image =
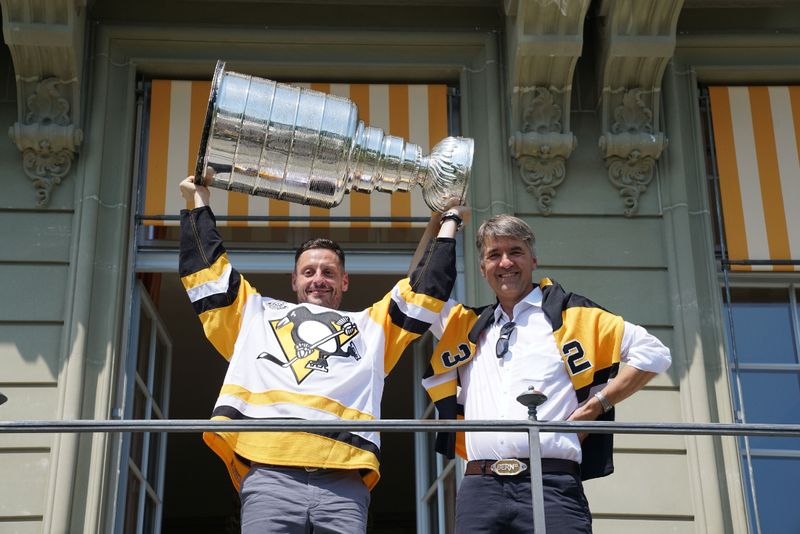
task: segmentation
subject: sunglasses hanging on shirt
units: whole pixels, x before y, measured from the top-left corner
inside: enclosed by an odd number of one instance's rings
[[[498,359],[503,358],[508,351],[510,342],[508,341],[516,326],[515,322],[511,321],[501,327],[499,338],[496,345],[496,355]]]

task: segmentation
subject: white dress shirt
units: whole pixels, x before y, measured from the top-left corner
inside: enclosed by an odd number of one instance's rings
[[[555,340],[551,323],[542,310],[542,293],[538,286],[513,308],[515,327],[509,339],[509,351],[501,358],[497,358],[495,349],[502,326],[510,320],[500,305],[495,312],[495,322],[483,332],[478,341],[475,358],[458,368],[461,387],[458,398],[464,406],[466,420],[524,420],[528,418],[527,407],[517,402],[516,397],[532,386],[546,395],[548,399],[536,411],[540,420],[562,421],[567,419],[578,406],[575,390]],[[663,344],[641,327],[625,322],[621,350],[621,360],[640,370],[660,373],[667,369],[671,362],[669,351]],[[496,433],[474,432],[465,434],[468,460],[484,459],[529,458],[528,434],[523,432]],[[576,434],[543,432],[540,434],[542,457],[582,461],[581,446]],[[432,332],[436,335],[439,328],[435,325]]]

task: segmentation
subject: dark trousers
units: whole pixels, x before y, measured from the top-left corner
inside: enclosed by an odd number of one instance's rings
[[[530,534],[534,532],[530,476],[466,475],[458,491],[456,507],[456,534]],[[592,534],[591,515],[580,478],[574,475],[559,473],[545,473],[543,477],[543,493],[547,534]]]

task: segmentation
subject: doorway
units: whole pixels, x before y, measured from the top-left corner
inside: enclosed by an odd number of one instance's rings
[[[167,443],[162,534],[226,534],[238,532],[239,503],[237,494],[224,465],[197,433],[172,433]],[[159,311],[174,342],[172,359],[170,409],[170,419],[206,419],[210,416],[227,368],[227,362],[208,341],[177,273],[163,273],[160,278]],[[378,534],[410,534],[416,532],[415,463],[414,434],[389,432],[381,434],[381,480],[372,491],[368,532]],[[415,390],[413,351],[411,346],[386,380],[381,415],[383,419],[413,419]],[[349,310],[365,309],[383,297],[402,275],[350,274],[350,291],[345,293],[341,308]],[[290,302],[295,300],[289,274],[245,274],[246,279],[264,294]]]

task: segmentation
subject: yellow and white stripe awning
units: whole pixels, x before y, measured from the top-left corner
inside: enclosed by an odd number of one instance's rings
[[[182,208],[191,207],[180,197],[178,184],[187,176],[194,174],[201,133],[212,82],[153,80],[152,85],[144,215],[177,215]],[[428,154],[433,146],[448,135],[447,98],[447,85],[315,84],[299,84],[294,85],[349,98],[359,106],[360,119],[370,126],[382,128],[386,134],[401,137],[420,146],[423,154]],[[340,205],[330,210],[214,189],[211,194],[215,215],[325,217],[429,217],[431,212],[423,201],[420,188],[416,186],[410,193],[376,194],[353,193],[346,195]],[[413,223],[300,221],[292,222],[228,221],[227,226],[281,226],[410,227]],[[145,220],[145,224],[178,224],[175,222]],[[412,226],[425,226],[424,222]]]
[[[713,87],[709,88],[724,222],[729,259],[733,261],[773,260],[800,260],[800,211],[797,206],[800,199],[800,87]],[[732,265],[734,270],[800,270],[798,265]]]

